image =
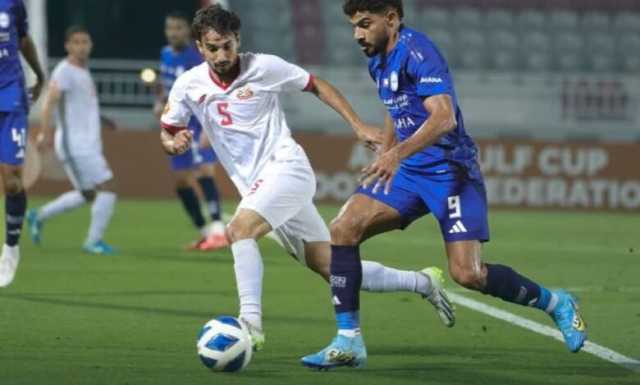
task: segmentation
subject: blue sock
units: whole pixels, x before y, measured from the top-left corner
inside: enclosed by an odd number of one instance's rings
[[[337,326],[339,330],[351,330],[359,328],[359,314],[358,310],[353,312],[346,312],[336,313],[335,315]]]
[[[209,212],[213,221],[219,221],[221,218],[221,204],[217,187],[213,178],[209,176],[198,178],[198,182],[201,188],[207,204]]]
[[[23,190],[19,193],[5,196],[5,214],[6,242],[7,245],[12,247],[18,244],[21,233],[24,217],[26,211],[27,203],[26,193]]]
[[[552,295],[550,291],[544,287],[515,272],[512,268],[502,265],[485,264],[487,271],[487,279],[486,286],[483,292],[506,301],[522,305],[535,307],[546,311],[551,301]]]
[[[331,274],[330,281],[332,296],[338,329],[343,330],[351,330],[359,328],[359,295],[362,279],[362,267],[359,252],[359,246],[332,246]]]
[[[179,188],[176,190],[185,210],[191,219],[193,223],[198,229],[202,228],[205,224],[205,220],[200,209],[200,204],[197,196],[194,190],[190,186],[185,188]]]

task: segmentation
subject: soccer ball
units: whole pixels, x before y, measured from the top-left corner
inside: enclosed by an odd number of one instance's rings
[[[206,323],[199,333],[197,340],[197,352],[200,359],[205,366],[213,371],[235,372],[241,370],[247,366],[251,359],[252,355],[252,345],[250,336],[247,329],[239,320],[234,317],[228,316],[221,316]]]

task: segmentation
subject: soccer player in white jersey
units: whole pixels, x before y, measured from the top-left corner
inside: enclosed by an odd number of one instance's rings
[[[112,172],[102,152],[101,121],[96,87],[87,66],[92,47],[91,36],[84,27],[74,26],[67,29],[65,45],[68,56],[57,65],[52,74],[43,108],[41,122],[42,130],[39,136],[39,145],[43,148],[49,148],[55,145],[55,150],[75,190],[67,192],[40,208],[30,210],[27,218],[32,239],[36,244],[40,244],[43,224],[53,217],[86,204],[92,201],[90,229],[83,247],[84,251],[92,254],[109,255],[114,253],[114,249],[102,239],[111,219],[116,201],[115,185]],[[57,113],[55,136],[51,123],[54,109]]]
[[[280,92],[309,91],[340,114],[356,133],[361,141],[380,143],[380,131],[363,123],[343,96],[326,81],[314,77],[301,68],[273,55],[246,53],[238,54],[240,21],[235,14],[215,5],[199,10],[194,20],[193,27],[198,47],[206,62],[181,75],[172,89],[162,119],[162,144],[169,154],[185,152],[193,139],[191,132],[185,128],[194,114],[201,123],[222,164],[242,196],[242,200],[227,227],[227,234],[230,241],[240,302],[240,319],[249,327],[256,350],[263,345],[261,301],[263,266],[257,240],[273,230],[287,251],[327,280],[330,274],[330,235],[313,202],[316,185],[315,176],[303,149],[293,140],[278,98]],[[453,325],[453,310],[442,289],[441,272],[434,268],[417,272],[392,269],[373,262],[364,261],[361,289],[372,291],[409,291],[421,294],[433,304],[446,325]]]

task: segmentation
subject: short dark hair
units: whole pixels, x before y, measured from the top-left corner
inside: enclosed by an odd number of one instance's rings
[[[404,16],[402,0],[346,0],[343,5],[343,11],[347,16],[351,17],[358,12],[382,13],[391,7],[395,9],[402,20]]]
[[[184,21],[188,24],[192,23],[191,22],[191,18],[184,12],[179,10],[174,10],[166,14],[165,18],[168,19],[175,19]]]
[[[241,22],[239,17],[234,12],[226,10],[218,4],[215,4],[198,10],[193,21],[192,27],[193,35],[199,41],[205,33],[210,29],[212,29],[220,35],[226,35],[230,33],[238,34],[241,27]]]
[[[90,34],[88,30],[85,26],[79,25],[71,25],[66,29],[65,34],[65,42],[68,42],[74,34],[81,33],[85,33],[83,34],[91,35]]]

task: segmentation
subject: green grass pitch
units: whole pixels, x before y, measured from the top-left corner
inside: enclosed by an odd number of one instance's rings
[[[640,375],[585,353],[571,354],[559,342],[475,312],[459,308],[457,325],[451,330],[441,325],[432,309],[415,294],[362,294],[362,321],[369,354],[368,367],[363,370],[311,371],[298,365],[299,357],[324,347],[335,333],[328,286],[318,277],[295,262],[270,240],[261,241],[265,265],[264,309],[267,340],[265,350],[256,354],[246,371],[238,374],[213,374],[202,366],[195,353],[195,334],[207,320],[219,315],[236,314],[237,304],[231,254],[227,250],[213,253],[189,253],[181,249],[195,235],[176,201],[120,201],[106,239],[122,250],[118,257],[87,256],[79,250],[87,229],[89,212],[85,209],[54,219],[45,226],[43,247],[33,247],[25,230],[20,268],[14,285],[0,291],[0,385],[107,384],[111,385],[174,384],[395,384],[564,384],[640,384]],[[573,288],[580,299],[592,340],[628,356],[640,359],[640,219],[637,215],[548,212],[492,211],[492,242],[485,246],[485,260],[507,264],[548,286]],[[402,268],[417,269],[430,265],[446,267],[441,238],[432,217],[419,220],[410,230],[378,236],[363,247],[363,257]],[[458,289],[451,281],[449,287],[467,296],[549,325],[545,314]],[[321,207],[327,220],[336,213],[337,207]],[[43,201],[32,199],[32,206]]]

